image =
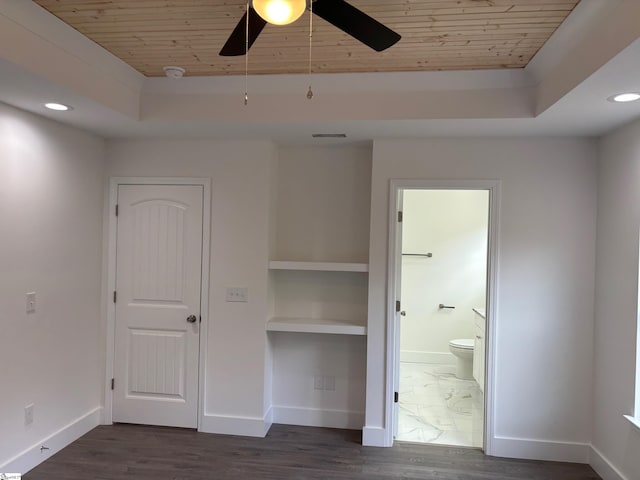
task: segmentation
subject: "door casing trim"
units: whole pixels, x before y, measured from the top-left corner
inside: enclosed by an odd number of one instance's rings
[[[396,256],[397,228],[397,208],[400,191],[409,189],[448,190],[489,190],[489,204],[487,276],[486,335],[488,342],[486,346],[484,426],[484,442],[483,449],[486,455],[492,455],[495,431],[495,378],[496,356],[496,327],[497,323],[499,250],[500,189],[501,185],[500,180],[439,180],[417,179],[391,179],[389,191],[389,214],[388,227],[389,233],[387,251],[387,302],[386,325],[386,381],[385,404],[385,446],[392,446],[394,442],[393,433],[393,419],[395,364],[399,360],[395,358],[396,322],[395,301],[397,297],[395,277],[398,260]]]
[[[111,299],[112,292],[116,289],[116,261],[117,221],[115,210],[119,185],[194,185],[203,187],[201,280],[200,311],[201,316],[199,346],[198,387],[197,426],[199,431],[203,424],[205,405],[206,378],[205,371],[209,315],[210,245],[211,197],[211,178],[182,177],[110,177],[109,196],[107,254],[107,285],[103,293],[106,306],[106,363],[104,385],[104,406],[102,424],[111,425],[113,421],[113,397],[111,387],[111,380],[114,376],[115,344],[115,305]]]

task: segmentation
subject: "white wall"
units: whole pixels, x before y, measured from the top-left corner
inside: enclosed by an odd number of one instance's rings
[[[372,174],[369,166],[371,151],[366,148],[282,148],[279,153],[270,142],[144,140],[108,142],[106,171],[103,176],[103,142],[96,138],[5,106],[0,106],[0,175],[0,211],[4,229],[0,282],[2,359],[20,359],[15,368],[0,370],[0,385],[11,385],[12,395],[0,395],[0,464],[100,406],[104,375],[99,353],[104,350],[104,339],[99,334],[103,189],[105,176],[196,176],[212,178],[212,223],[210,315],[206,377],[206,409],[209,431],[223,431],[236,420],[247,422],[249,431],[264,423],[269,404],[269,362],[275,364],[273,402],[290,405],[286,392],[297,392],[301,384],[289,385],[288,373],[308,381],[312,372],[336,376],[337,392],[316,398],[301,389],[293,407],[359,412],[366,387],[366,427],[384,430],[384,386],[388,187],[389,178],[466,179],[498,179],[502,180],[499,286],[497,316],[496,436],[515,444],[516,454],[544,456],[538,448],[553,442],[561,458],[564,445],[590,442],[595,236],[595,146],[590,140],[496,139],[385,140],[374,143]],[[621,417],[632,406],[633,350],[637,288],[638,236],[635,185],[639,170],[637,137],[640,127],[636,125],[602,142],[596,359],[594,446],[631,478],[637,476],[638,435]],[[306,350],[295,334],[275,338],[273,351],[268,350],[264,326],[269,310],[267,263],[271,251],[275,258],[354,261],[370,260],[367,339],[326,337],[310,342],[319,362],[306,360],[288,371],[286,366],[297,363]],[[249,286],[249,304],[224,303],[224,286]],[[38,291],[38,314],[24,315],[24,292]],[[23,406],[36,402],[35,425],[23,426]],[[306,205],[288,201],[295,197],[305,199]],[[371,187],[371,216],[366,198]],[[364,360],[367,351],[365,388]]]
[[[474,339],[474,313],[472,308],[485,308],[485,294],[489,193],[485,190],[416,190],[406,189],[403,195],[402,250],[402,274],[401,305],[406,314],[401,323],[401,361],[431,362],[456,362],[450,351],[448,341],[459,338]],[[439,309],[439,303],[456,307],[453,309]],[[432,253],[432,257],[405,255],[413,253],[423,254]]]
[[[365,441],[378,442],[385,427],[385,363],[388,214],[389,178],[461,179],[501,179],[499,251],[499,295],[496,307],[496,382],[494,454],[528,456],[586,461],[591,428],[591,409],[596,187],[594,143],[590,140],[552,139],[475,139],[387,140],[374,142],[372,184],[367,391]]]
[[[205,422],[201,429],[212,432],[260,435],[265,430],[265,380],[268,392],[269,379],[265,377],[265,363],[271,361],[266,346],[265,324],[268,312],[267,284],[270,226],[271,171],[274,167],[275,148],[270,142],[256,141],[139,140],[135,141],[110,141],[107,147],[107,176],[159,176],[207,177],[212,179],[211,246],[208,338],[205,372]],[[248,286],[249,303],[227,303],[224,299],[226,286]]]
[[[0,104],[0,216],[2,221],[0,245],[0,364],[0,471],[26,470],[60,449],[64,440],[73,440],[68,431],[47,441],[47,438],[85,416],[84,429],[98,424],[103,378],[99,352],[103,348],[99,342],[102,227],[103,165],[104,143],[96,137],[25,112]],[[37,310],[35,314],[25,314],[25,292],[36,291]],[[24,406],[35,403],[34,424],[24,425]],[[39,447],[44,442],[53,450],[40,454]],[[26,453],[8,466],[4,464],[21,453]]]
[[[595,326],[594,405],[593,446],[599,453],[595,452],[594,466],[607,461],[625,475],[628,480],[640,478],[640,432],[622,416],[633,414],[634,400],[634,384],[638,305],[638,259],[640,219],[640,121],[603,138],[600,144],[599,155],[597,264]],[[606,480],[620,477],[605,475],[606,470],[598,469]]]
[[[369,212],[371,180],[371,146],[335,146],[331,147],[280,147],[278,162],[278,187],[276,237],[274,255],[276,260],[354,262],[367,262],[369,242]]]
[[[362,336],[309,334],[271,332],[269,336],[274,353],[273,406],[275,423],[306,425],[340,428],[362,429],[364,421],[366,352],[366,340]],[[335,388],[331,390],[315,390],[315,376],[330,377],[335,378]]]
[[[274,259],[308,261],[366,262],[368,258],[369,214],[371,171],[371,147],[350,146],[346,147],[283,147],[279,148]],[[364,420],[366,344],[365,338],[339,335],[301,334],[271,332],[268,337],[273,356],[273,422],[347,428],[362,428]],[[273,271],[269,277],[273,295],[273,313],[277,316],[297,318],[320,318],[339,319],[366,324],[368,279],[365,273],[340,272]],[[335,390],[318,390],[314,388],[315,376],[335,378]]]

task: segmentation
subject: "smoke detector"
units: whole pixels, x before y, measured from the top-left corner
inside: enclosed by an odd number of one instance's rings
[[[162,68],[164,69],[165,75],[169,78],[177,79],[182,78],[185,72],[185,69],[177,66],[166,66]]]

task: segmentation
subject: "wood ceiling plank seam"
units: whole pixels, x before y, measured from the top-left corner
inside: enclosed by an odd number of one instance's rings
[[[156,20],[162,18],[184,19],[199,18],[234,21],[241,17],[245,11],[244,7],[231,12],[227,9],[220,8],[194,9],[183,8],[179,9],[165,9],[161,10],[150,8],[146,9],[112,10],[61,11],[56,8],[55,14],[70,22],[77,22],[81,19],[85,19],[90,22],[105,22],[118,21],[128,18],[133,18],[141,20]],[[544,15],[552,13],[561,13],[566,15],[574,9],[569,6],[547,5],[538,5],[531,7],[510,8],[506,7],[481,8],[416,9],[408,10],[400,12],[392,6],[388,6],[375,12],[376,18],[397,18],[401,20],[405,18],[421,16],[430,16],[439,17],[453,15]]]
[[[562,23],[562,19],[558,17],[547,17],[538,19],[534,21],[523,21],[523,19],[502,19],[498,20],[486,19],[483,20],[475,19],[448,21],[426,22],[413,22],[405,24],[404,28],[409,27],[424,29],[451,27],[497,26],[502,26],[521,25],[525,27],[539,25],[553,25],[557,26]],[[127,24],[92,27],[92,33],[97,34],[101,33],[130,32],[134,27],[136,32],[147,32],[151,31],[162,32],[185,32],[184,27],[180,25],[169,23],[161,25],[151,25],[144,23],[139,24]],[[303,29],[290,29],[279,29],[279,34],[296,35],[306,35],[308,38],[308,31]],[[193,27],[201,27],[199,31],[214,31],[202,25],[193,25]],[[80,25],[75,27],[79,31],[87,31],[88,26],[84,26]],[[265,29],[265,35],[274,29]],[[341,32],[335,35],[344,34]]]
[[[450,53],[465,52],[469,55],[473,55],[479,51],[501,51],[510,50],[516,48],[522,48],[533,49],[537,47],[538,43],[525,43],[523,44],[489,45],[466,45],[449,47],[445,47],[438,45],[432,45],[417,52],[415,48],[408,48],[405,52],[404,58],[409,58],[412,56],[423,56],[423,52],[428,52],[429,55],[439,54],[440,55],[446,55]],[[169,50],[155,49],[147,49],[148,58],[161,58],[165,55],[174,56],[179,56],[191,52],[201,52],[200,50],[186,49],[173,49]],[[352,53],[349,48],[342,48],[335,52],[324,51],[319,54],[315,59],[338,57],[342,54],[347,55]],[[289,50],[286,54],[285,58],[294,58],[297,56],[308,59],[307,53],[302,50]],[[266,57],[277,58],[283,56],[279,53],[265,52],[261,57]],[[380,59],[391,58],[395,58],[395,56],[387,56]],[[218,58],[218,55],[211,55],[212,58]],[[125,46],[122,51],[128,50]]]
[[[478,15],[414,16],[402,20],[398,25],[426,24],[439,23],[461,22],[482,23],[486,22],[497,23],[537,23],[545,21],[561,22],[567,17],[560,12],[555,12],[544,15],[534,15],[530,14],[518,15],[513,14],[497,15]],[[129,29],[141,26],[149,26],[149,20],[133,18],[128,20],[101,22],[73,22],[73,28],[111,28],[116,27]],[[175,26],[185,29],[201,26],[208,29],[212,28],[211,19],[203,18],[195,18],[186,20],[171,18],[154,19],[152,27]],[[274,28],[287,31],[304,31],[308,33],[308,25],[294,23],[289,25]],[[394,22],[387,19],[386,23],[392,25]]]
[[[435,38],[427,41],[423,40],[418,40],[411,42],[408,41],[397,47],[395,52],[401,52],[405,54],[409,51],[418,48],[425,51],[431,48],[448,49],[461,47],[468,48],[480,48],[503,47],[513,45],[542,45],[541,39],[524,37],[519,39],[509,39],[473,40],[469,39],[465,40],[451,40]],[[150,42],[143,45],[132,45],[128,42],[111,42],[110,47],[114,49],[130,48],[134,47],[141,52],[160,50],[164,51],[168,50],[186,52],[190,51],[205,52],[211,52],[210,43],[176,43]],[[293,46],[280,48],[280,52],[305,52],[304,47]],[[270,46],[256,47],[256,54],[258,55],[265,52],[271,48]],[[327,47],[341,47],[333,44],[326,43],[315,47],[323,50]]]

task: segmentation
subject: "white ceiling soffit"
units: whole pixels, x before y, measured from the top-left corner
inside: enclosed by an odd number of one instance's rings
[[[536,109],[537,116],[549,108],[606,64],[610,60],[640,37],[640,0],[582,0],[571,14],[552,36],[525,69],[538,86]]]
[[[139,110],[140,92],[144,80],[144,76],[33,2],[24,0],[0,0],[0,58],[13,63],[24,70],[48,80],[53,84],[61,86],[134,118],[138,118]]]
[[[348,133],[347,141],[394,137],[490,135],[597,135],[640,116],[639,105],[613,105],[605,100],[608,95],[627,89],[640,89],[632,80],[640,78],[639,43],[634,43],[598,70],[636,35],[634,22],[610,25],[639,7],[637,0],[584,0],[526,70],[379,74],[313,75],[314,100],[306,100],[307,75],[249,77],[249,107],[243,105],[244,81],[242,77],[147,79],[36,5],[19,0],[5,0],[0,3],[0,60],[0,76],[3,80],[0,101],[93,131],[105,137],[268,138],[285,142],[309,142],[311,133]],[[52,100],[73,104],[74,110],[63,115],[43,111],[42,102]],[[592,48],[597,35],[614,31],[599,49]],[[574,74],[562,77],[565,64],[584,75],[578,82]],[[553,105],[535,118],[537,110],[547,103]],[[595,19],[603,23],[586,34]],[[562,46],[568,51],[558,56]]]

